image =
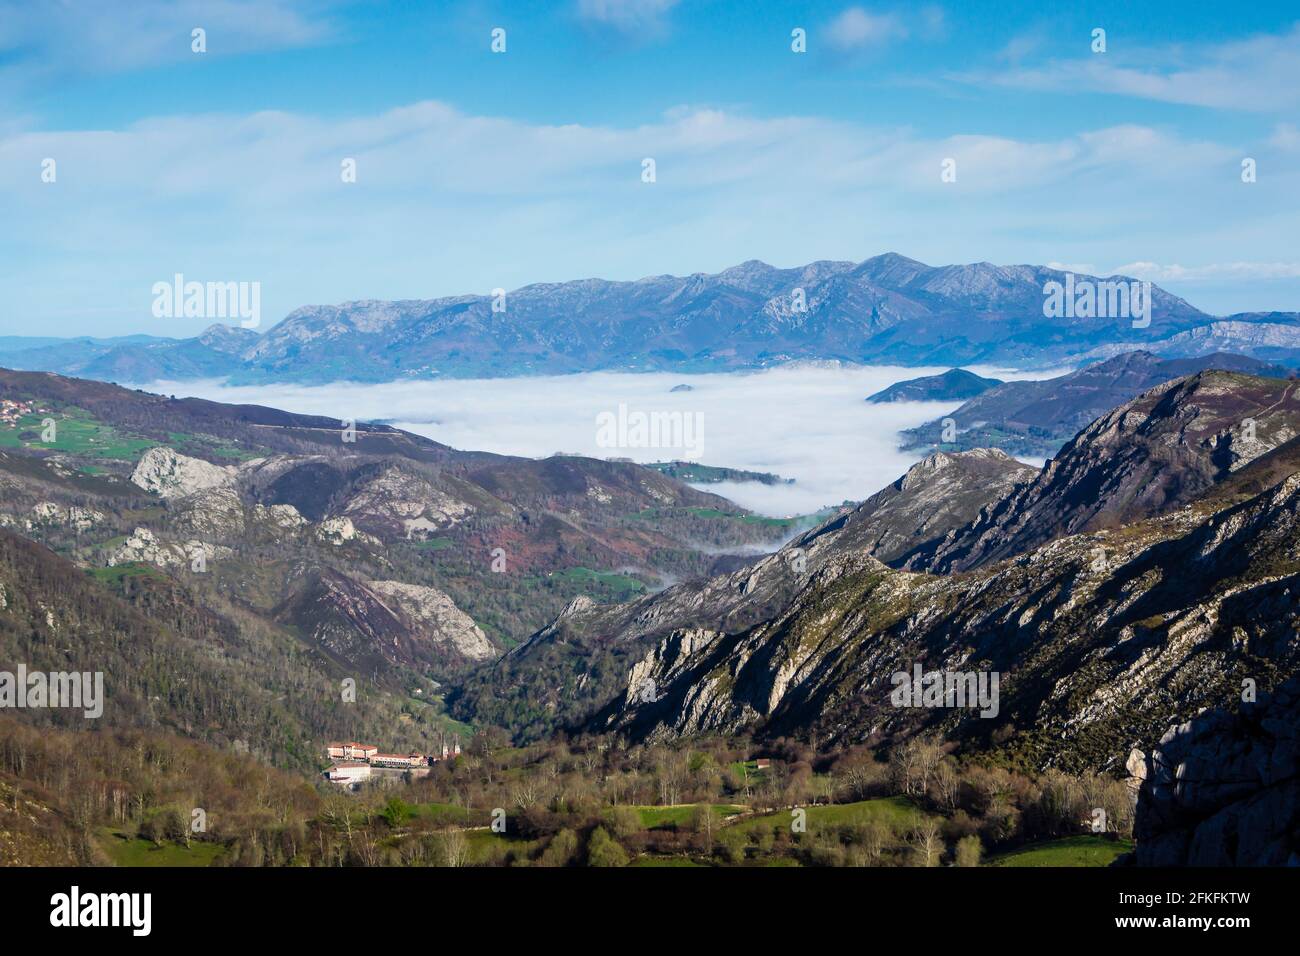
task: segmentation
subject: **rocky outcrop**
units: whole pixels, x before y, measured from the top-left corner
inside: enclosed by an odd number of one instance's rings
[[[46,524],[63,525],[78,531],[85,531],[104,521],[106,516],[98,510],[74,505],[65,507],[53,502],[39,502],[32,510],[32,519],[26,524],[29,528],[34,524]]]
[[[902,478],[865,501],[845,522],[846,535],[862,546],[870,555],[888,564],[905,565],[909,556],[977,518],[982,509],[1008,496],[1016,487],[1034,479],[1038,471],[995,449],[977,449],[965,452],[938,452],[913,465]]]
[[[366,670],[388,664],[403,666],[458,663],[495,656],[496,652],[481,630],[442,591],[390,581],[364,583],[334,570],[323,568],[309,572],[295,586],[275,614],[279,620],[292,626],[337,661]]]
[[[110,553],[107,563],[110,567],[128,563],[143,562],[166,568],[187,566],[192,567],[204,567],[212,561],[228,558],[234,553],[230,548],[195,539],[179,542],[160,538],[147,528],[137,527],[126,539]]]
[[[493,658],[498,652],[478,625],[454,603],[448,595],[435,588],[409,584],[398,581],[372,581],[369,587],[396,605],[425,638],[468,660],[477,661]]]
[[[404,537],[419,537],[448,527],[474,514],[474,507],[437,487],[428,479],[392,464],[367,478],[351,490],[340,514],[362,526],[380,533],[391,531]]]
[[[144,453],[133,472],[130,480],[136,485],[163,498],[181,498],[211,489],[231,486],[238,470],[231,466],[219,466],[203,460],[182,455],[167,446],[155,446]]]
[[[1139,866],[1300,866],[1300,678],[1293,678],[1256,702],[1242,704],[1238,712],[1212,709],[1168,730],[1146,762],[1145,779],[1139,792],[1135,830]]]
[[[337,546],[341,546],[347,543],[355,542],[372,546],[378,546],[379,542],[376,538],[357,529],[350,518],[344,517],[333,517],[323,521],[316,527],[316,536],[320,541]]]
[[[292,505],[282,504],[266,506],[259,504],[254,506],[253,513],[254,521],[263,527],[283,532],[291,532],[302,528],[309,523]]]
[[[243,503],[237,491],[228,485],[208,489],[201,494],[195,494],[181,500],[174,513],[175,528],[206,537],[233,538],[243,533],[245,526],[245,513]]]

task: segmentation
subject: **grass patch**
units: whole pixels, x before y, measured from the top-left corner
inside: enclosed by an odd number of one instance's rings
[[[193,841],[189,847],[164,841],[161,845],[109,828],[101,832],[100,844],[116,866],[129,867],[200,867],[209,866],[225,853],[225,848],[219,844],[209,842]]]
[[[552,572],[547,576],[553,583],[581,590],[592,589],[607,592],[618,601],[633,595],[646,591],[646,585],[635,578],[621,573],[598,571],[583,567],[575,567]]]
[[[674,856],[670,857],[662,856],[642,855],[627,864],[632,867],[645,868],[677,868],[681,867],[694,868],[703,868],[707,865],[686,857]]]
[[[675,806],[631,806],[640,816],[641,824],[645,829],[684,828],[689,826],[696,811],[696,805],[677,805]],[[745,812],[748,808],[744,806],[727,804],[725,805],[713,805],[713,810],[722,819]]]
[[[111,426],[99,422],[82,410],[71,408],[55,413],[42,412],[23,416],[15,426],[0,427],[0,447],[8,447],[55,451],[75,456],[130,460],[136,459],[145,450],[158,444],[151,440],[123,435]],[[42,421],[50,417],[56,422],[55,441],[49,443],[41,441]],[[25,433],[33,437],[22,438]]]
[[[1108,866],[1119,856],[1133,849],[1133,842],[1121,839],[1113,840],[1101,835],[1086,834],[1058,839],[1030,845],[989,859],[986,865],[1002,867],[1093,867]]]
[[[430,539],[414,541],[411,542],[411,547],[420,551],[438,551],[447,549],[453,547],[454,543],[453,539],[446,537],[436,537]]]
[[[116,566],[89,569],[87,573],[98,581],[111,586],[118,586],[127,578],[154,578],[163,579],[167,576],[161,571],[153,566],[142,562],[127,562]]]

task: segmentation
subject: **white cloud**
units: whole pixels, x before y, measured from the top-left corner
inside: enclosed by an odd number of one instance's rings
[[[1110,274],[1126,275],[1155,282],[1212,281],[1232,280],[1243,281],[1290,279],[1300,278],[1300,262],[1231,262],[1188,267],[1176,264],[1162,265],[1154,262],[1140,261],[1118,266]]]
[[[1275,126],[1269,141],[1270,145],[1288,152],[1300,152],[1300,131],[1294,123],[1280,123]]]
[[[202,27],[207,33],[208,56],[218,57],[240,53],[298,47],[322,42],[332,34],[326,12],[331,5],[327,0],[135,0],[129,3],[104,3],[99,0],[67,0],[57,3],[33,3],[28,0],[0,0],[0,61],[11,61],[3,73],[10,79],[69,73],[102,73],[152,67],[194,56],[191,50],[191,30]]]
[[[577,8],[579,17],[586,22],[630,36],[658,35],[667,31],[667,15],[677,4],[679,0],[578,0]]]
[[[892,40],[906,37],[908,32],[900,17],[892,13],[875,14],[856,6],[845,9],[830,24],[828,30],[828,42],[834,47],[841,50],[853,50],[880,45]]]
[[[1134,47],[1116,35],[1110,38],[1108,52],[1001,71],[968,74],[957,78],[970,82],[1036,90],[1075,93],[1106,93],[1159,101],[1234,110],[1270,112],[1294,108],[1300,104],[1300,23],[1288,32],[1274,35],[1266,34],[1222,43],[1172,47]]]
[[[422,102],[376,114],[340,118],[278,112],[160,117],[115,130],[0,133],[0,220],[24,223],[23,232],[0,238],[0,257],[28,280],[7,291],[13,323],[82,313],[86,323],[59,326],[64,334],[105,334],[104,316],[140,311],[128,330],[180,335],[194,330],[150,320],[148,288],[179,270],[196,279],[261,280],[263,313],[270,321],[306,303],[362,298],[420,298],[590,276],[635,278],[649,273],[715,271],[751,256],[790,266],[819,258],[848,259],[895,249],[926,261],[1215,261],[1228,240],[1241,259],[1269,260],[1286,245],[1300,198],[1294,175],[1278,169],[1248,188],[1235,179],[1240,150],[1131,124],[1038,142],[974,134],[933,139],[909,130],[806,117],[754,118],[714,109],[675,109],[658,121],[635,127],[548,125],[464,113],[440,102]],[[1269,195],[1267,223],[1257,223],[1227,183]],[[39,181],[44,157],[58,160],[57,185]],[[340,183],[342,159],[357,159],[357,183]],[[641,159],[657,160],[657,183],[640,182]],[[940,162],[957,159],[957,183],[941,183]]]

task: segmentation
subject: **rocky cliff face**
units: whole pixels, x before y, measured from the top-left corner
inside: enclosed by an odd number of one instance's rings
[[[482,631],[445,596],[435,589],[404,585],[400,582],[361,582],[332,569],[322,568],[307,572],[277,611],[276,618],[295,629],[334,660],[365,674],[386,664],[407,666],[455,664],[495,654]]]
[[[1300,434],[1299,383],[1217,371],[1206,371],[1155,387],[1084,428],[1033,480],[983,512],[975,522],[955,530],[936,545],[910,557],[906,564],[909,569],[943,572],[966,570],[1028,551],[1060,536],[1119,526],[1183,505],[1253,460]]]
[[[1138,864],[1156,866],[1300,866],[1300,679],[1295,677],[1254,703],[1242,703],[1238,711],[1212,710],[1168,730],[1142,767],[1145,778],[1139,792],[1135,830]]]

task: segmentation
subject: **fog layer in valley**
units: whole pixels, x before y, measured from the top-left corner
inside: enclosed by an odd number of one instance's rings
[[[789,486],[732,481],[702,486],[752,510],[775,516],[803,514],[848,500],[861,500],[893,481],[921,456],[898,450],[898,431],[937,418],[956,408],[961,402],[870,404],[864,398],[898,381],[941,372],[946,368],[852,367],[793,365],[756,372],[691,375],[672,373],[601,373],[508,379],[407,381],[379,384],[338,383],[327,386],[270,385],[227,387],[218,381],[158,382],[140,386],[151,391],[235,403],[249,403],[361,421],[381,420],[457,448],[534,457],[563,453],[646,462],[685,459],[711,465],[774,473],[797,481]],[[647,448],[637,430],[637,414],[681,413],[662,421],[659,446]],[[976,373],[1006,379],[1051,377],[1061,370],[1023,372],[972,366]],[[684,383],[691,390],[671,391]]]

